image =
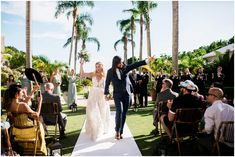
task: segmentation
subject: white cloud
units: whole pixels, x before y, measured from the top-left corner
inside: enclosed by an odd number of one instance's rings
[[[17,25],[21,26],[25,26],[25,23],[22,21],[14,21],[6,20],[1,21],[3,22],[3,24]]]
[[[22,2],[15,1],[17,2],[2,2],[1,6],[2,8],[1,7],[2,11],[1,12],[9,14],[17,15],[23,17],[25,16],[25,2],[20,1]]]
[[[56,20],[55,16],[56,8],[57,1],[31,1],[31,11],[32,21],[47,23],[53,23],[60,26],[65,32],[71,32],[72,22],[71,18],[67,19],[67,16],[64,14],[60,15]],[[2,10],[1,12],[18,16],[23,17],[21,18],[25,19],[25,13],[26,11],[25,6],[26,2],[24,1],[13,1],[9,2],[3,2],[2,5]],[[93,8],[93,9],[86,7],[83,8],[79,11],[82,12],[86,12],[93,13],[99,10],[99,8]]]
[[[70,31],[72,26],[71,21],[68,20],[66,16],[62,15],[56,19],[54,16],[56,7],[56,2],[54,1],[49,2],[39,1],[33,1],[31,4],[31,11],[32,21],[39,22],[50,23],[54,23],[58,25],[58,24],[62,27],[64,31]],[[2,5],[2,10],[1,12],[18,16],[23,17],[21,18],[25,19],[25,11],[26,13],[25,5],[25,1],[18,2],[14,1],[10,2],[3,2]]]
[[[60,40],[61,39],[65,40],[67,37],[67,35],[65,33],[61,32],[45,32],[43,33],[35,33],[33,34],[33,38],[43,39],[48,38],[52,39],[56,39]]]

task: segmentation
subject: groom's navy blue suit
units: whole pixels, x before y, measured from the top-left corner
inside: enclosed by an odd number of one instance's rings
[[[109,86],[112,81],[113,89],[113,96],[116,109],[116,113],[115,122],[116,124],[115,131],[120,133],[121,135],[123,132],[123,128],[125,123],[127,110],[130,103],[132,90],[132,85],[130,80],[128,76],[129,71],[130,71],[140,66],[145,65],[146,65],[146,61],[145,60],[138,62],[131,65],[128,65],[122,69],[120,69],[121,79],[119,79],[116,73],[116,69],[115,68],[114,72],[112,68],[107,71],[107,75],[105,85],[105,89],[104,94],[107,95],[109,94]]]

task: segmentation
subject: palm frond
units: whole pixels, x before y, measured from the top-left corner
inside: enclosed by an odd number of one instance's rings
[[[72,11],[68,11],[66,14],[68,20],[70,16],[71,16],[72,12]]]
[[[58,1],[57,3],[55,15],[55,18],[58,18],[59,15],[63,13],[64,13],[65,10],[72,10],[73,8],[69,1]]]
[[[84,14],[80,14],[77,18],[77,23],[82,24],[80,23],[85,24],[83,23],[88,22],[91,26],[93,23],[93,19],[91,15],[87,13],[82,13]]]
[[[72,37],[71,37],[69,38],[68,38],[66,43],[64,44],[63,48],[65,48],[71,43],[72,39]]]
[[[132,42],[132,40],[130,39],[128,39],[128,42]],[[135,41],[133,41],[133,45],[135,48]]]
[[[120,45],[118,44],[123,43],[123,39],[120,39],[114,43],[114,48],[116,52],[117,50],[117,45]]]
[[[101,50],[100,49],[100,43],[98,39],[94,37],[89,37],[88,36],[87,41],[92,42],[96,44],[97,44],[97,51]]]

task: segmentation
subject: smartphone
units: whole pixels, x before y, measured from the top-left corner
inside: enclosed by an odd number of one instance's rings
[[[38,97],[40,97],[41,93],[41,91],[38,91]]]

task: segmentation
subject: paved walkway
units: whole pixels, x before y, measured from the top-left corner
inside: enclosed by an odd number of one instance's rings
[[[85,132],[85,126],[83,126],[82,130],[72,153],[72,156],[141,156],[141,153],[126,123],[124,127],[124,131],[123,136],[125,137],[121,140],[115,140],[114,137],[115,133],[114,128],[114,120],[115,112],[111,112],[111,117],[110,121],[109,132],[101,137],[98,138],[97,141],[92,141]]]

